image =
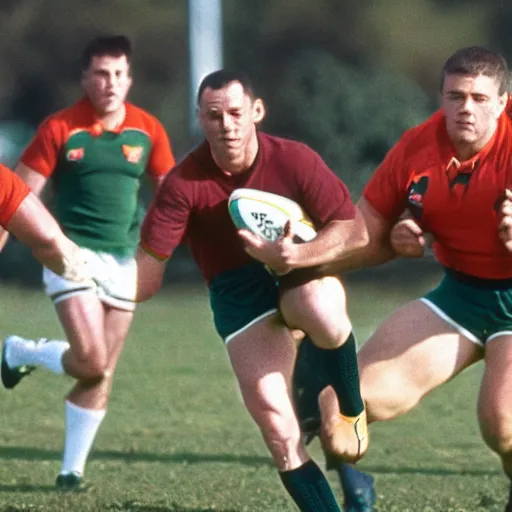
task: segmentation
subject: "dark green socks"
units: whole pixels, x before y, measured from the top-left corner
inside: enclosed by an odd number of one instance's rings
[[[284,486],[298,507],[301,512],[342,512],[324,475],[314,461],[310,460],[296,469],[279,473]]]
[[[347,340],[341,347],[334,349],[323,349],[316,347],[318,355],[320,356],[327,381],[333,388],[340,402],[340,411],[344,416],[354,417],[358,416],[364,409],[364,405],[360,390],[359,374],[357,361],[356,340],[351,332]]]

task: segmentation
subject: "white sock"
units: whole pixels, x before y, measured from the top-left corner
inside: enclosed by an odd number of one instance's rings
[[[60,474],[64,474],[75,472],[81,475],[83,474],[86,461],[93,444],[98,429],[106,413],[106,410],[95,410],[83,408],[67,400],[65,403],[66,413],[66,431],[64,453]]]
[[[37,366],[41,365],[53,372],[57,374],[64,374],[64,369],[62,363],[62,356],[70,347],[69,343],[65,341],[55,340],[46,341],[46,339],[42,339],[37,342],[30,340],[26,340],[17,336],[9,336],[5,355],[8,366],[12,368],[25,365],[32,366]]]

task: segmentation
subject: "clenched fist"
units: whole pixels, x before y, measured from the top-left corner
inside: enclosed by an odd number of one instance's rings
[[[399,256],[411,258],[418,258],[424,255],[425,248],[429,245],[430,241],[428,234],[424,232],[422,228],[417,224],[415,220],[411,218],[407,218],[400,221],[395,224],[390,234],[390,241],[393,249]]]

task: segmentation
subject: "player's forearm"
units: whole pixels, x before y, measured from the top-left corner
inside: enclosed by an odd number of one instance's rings
[[[337,274],[380,265],[390,261],[396,258],[396,254],[388,240],[371,240],[365,247],[348,254],[337,260],[321,266],[323,274]]]
[[[348,258],[353,254],[358,252],[368,245],[368,235],[364,221],[359,212],[354,220],[346,221],[334,221],[327,225],[323,230],[319,232],[316,238],[307,244],[301,244],[297,246],[297,259],[293,264],[293,268],[301,268],[322,265]]]
[[[33,193],[30,193],[23,201],[11,218],[6,227],[16,238],[20,242],[31,248],[34,257],[43,265],[56,273],[63,275],[72,280],[81,280],[83,268],[77,268],[84,264],[78,246],[64,235],[56,221]]]
[[[44,237],[38,239],[36,243],[32,244],[32,251],[35,258],[43,265],[59,275],[63,275],[72,280],[80,280],[73,276],[82,276],[84,262],[80,255],[80,249],[59,230],[49,233]]]
[[[137,285],[135,297],[135,302],[141,302],[151,299],[162,287],[166,263],[166,259],[160,257],[151,251],[144,245],[140,245],[137,250],[136,256],[137,276]]]

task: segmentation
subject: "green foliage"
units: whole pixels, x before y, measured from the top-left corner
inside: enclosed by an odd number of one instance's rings
[[[410,80],[375,69],[360,69],[347,65],[326,51],[318,50],[308,50],[297,54],[279,74],[270,101],[272,105],[268,125],[271,130],[306,142],[316,149],[355,193],[359,192],[370,175],[389,149],[406,129],[425,120],[431,112],[431,105],[425,93]]]
[[[270,131],[299,138],[313,146],[349,185],[356,196],[387,150],[405,129],[422,120],[433,110],[436,99],[440,66],[457,47],[474,44],[489,45],[511,55],[512,49],[511,26],[512,10],[508,2],[481,0],[361,0],[355,3],[347,0],[223,0],[224,60],[226,66],[243,68],[249,72],[270,108],[265,127]],[[88,40],[101,33],[126,33],[134,43],[134,85],[130,98],[160,117],[170,136],[179,159],[197,141],[189,134],[189,61],[187,0],[72,0],[0,0],[0,119],[27,124],[18,133],[29,132],[47,115],[70,104],[80,96],[79,54]],[[0,276],[26,280],[39,275],[39,269],[27,255],[29,251],[16,249],[12,243],[0,257]],[[20,138],[14,134],[14,144],[0,140],[0,160],[12,164]]]

